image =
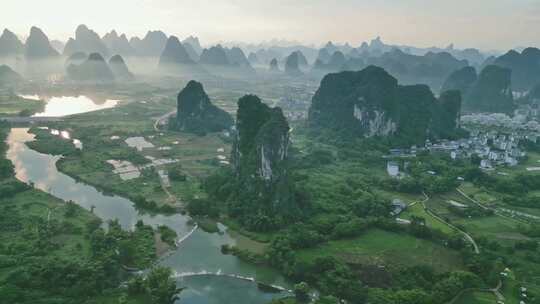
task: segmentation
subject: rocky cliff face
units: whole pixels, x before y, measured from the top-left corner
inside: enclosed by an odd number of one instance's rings
[[[0,57],[18,55],[24,53],[24,46],[15,34],[5,28],[0,38]]]
[[[516,90],[524,92],[529,90],[535,85],[540,82],[540,49],[531,47],[525,49],[520,53],[513,50],[510,51],[504,55],[499,57],[494,60],[493,64],[510,69],[512,72],[511,78],[512,82],[512,87]]]
[[[255,95],[247,95],[239,99],[238,106],[235,140],[233,146],[232,156],[234,171],[239,184],[242,185],[241,190],[248,197],[256,198],[256,202],[252,202],[254,209],[273,217],[285,214],[290,211],[289,217],[296,212],[296,208],[288,178],[289,126],[280,108],[270,108]]]
[[[121,55],[114,55],[109,61],[109,66],[114,75],[116,79],[127,81],[135,79],[134,78],[134,76],[129,69]]]
[[[396,96],[398,87],[397,80],[381,68],[372,66],[358,72],[343,72],[335,74],[329,74],[324,77],[319,88],[312,99],[312,104],[309,111],[309,124],[313,127],[345,130],[354,134],[360,134],[367,137],[373,136],[394,134],[397,129],[397,122],[398,118]]]
[[[228,129],[233,125],[233,119],[228,113],[212,104],[209,97],[205,92],[201,83],[194,81],[190,81],[184,89],[179,94],[177,100],[177,115],[174,128],[185,131],[194,132],[200,134],[204,134],[208,132],[216,132]]]
[[[88,59],[81,64],[77,65],[72,64],[67,67],[67,73],[69,78],[73,80],[86,82],[107,83],[114,81],[114,77],[113,73],[108,65],[102,56],[98,53],[93,53],[89,55]]]
[[[25,54],[26,58],[31,60],[38,59],[45,59],[58,57],[59,53],[51,46],[48,37],[44,34],[42,30],[36,27],[32,27],[29,36],[26,41],[25,48]]]
[[[160,57],[159,66],[163,67],[188,64],[189,66],[196,63],[191,59],[189,55],[177,37],[171,36],[167,41],[166,45]]]
[[[79,25],[76,30],[75,39],[70,38],[66,44],[64,50],[64,55],[69,56],[77,52],[94,53],[98,53],[104,56],[109,56],[110,51],[101,39],[99,35],[84,25]]]
[[[379,67],[370,66],[359,72],[342,72],[325,76],[312,100],[312,104],[309,111],[309,124],[311,128],[332,130],[346,136],[354,136],[371,137],[375,136],[392,137],[400,144],[412,144],[421,143],[430,136],[443,136],[438,129],[433,129],[432,121],[436,115],[444,116],[445,114],[441,112],[443,108],[438,106],[441,102],[446,104],[446,99],[440,102],[436,99],[427,85],[400,86],[395,78]],[[449,120],[456,121],[458,113],[453,113]],[[447,132],[453,133],[458,126],[456,125]]]
[[[465,101],[463,106],[465,111],[475,112],[506,113],[511,113],[515,107],[513,99],[511,77],[511,70],[494,65],[488,65],[480,74],[478,79],[469,91],[465,98]]]

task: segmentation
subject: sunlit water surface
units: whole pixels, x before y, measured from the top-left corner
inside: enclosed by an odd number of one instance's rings
[[[167,225],[178,233],[178,248],[160,260],[159,264],[173,268],[179,286],[188,288],[181,294],[181,303],[190,304],[216,303],[263,304],[276,297],[282,297],[288,293],[268,293],[258,289],[257,284],[250,280],[278,286],[284,286],[290,289],[290,285],[276,272],[269,268],[259,267],[245,263],[233,256],[221,254],[220,249],[223,244],[235,245],[237,241],[228,233],[225,226],[220,225],[220,233],[207,233],[190,225],[190,217],[181,214],[169,215],[151,215],[138,212],[131,201],[118,196],[109,196],[100,192],[93,187],[76,181],[72,178],[58,171],[55,164],[60,157],[39,153],[28,148],[25,142],[33,140],[34,136],[25,128],[12,128],[7,140],[9,146],[7,157],[14,163],[17,179],[27,183],[33,182],[36,187],[66,201],[70,200],[89,210],[93,208],[95,214],[104,220],[118,219],[124,229],[132,229],[139,219],[152,226]]]
[[[118,100],[114,100],[108,99],[102,102],[97,102],[86,96],[65,96],[43,97],[36,95],[20,95],[21,97],[36,100],[43,100],[45,104],[44,112],[40,112],[33,115],[35,117],[59,117],[89,112],[106,109],[114,107],[118,104]]]

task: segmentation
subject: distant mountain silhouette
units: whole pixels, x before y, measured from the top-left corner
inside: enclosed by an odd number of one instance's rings
[[[243,51],[238,47],[234,47],[230,49],[226,49],[226,52],[228,60],[232,65],[236,65],[242,67],[251,67],[250,63],[246,57]]]
[[[512,72],[510,69],[501,67],[496,65],[490,65],[482,70],[477,80],[471,88],[464,99],[464,110],[472,112],[507,113],[512,113],[515,107],[513,98],[511,76]]]
[[[197,54],[199,57],[203,50],[200,44],[200,42],[198,38],[193,36],[189,36],[191,37],[188,37],[181,42],[184,44],[189,44]]]
[[[73,80],[79,81],[83,81],[103,83],[107,83],[113,81],[115,77],[114,77],[113,73],[101,54],[97,53],[93,53],[89,55],[88,59],[79,65],[71,64],[67,69],[67,73],[69,78]]]
[[[79,25],[76,30],[75,35],[75,39],[71,38],[68,41],[64,49],[64,56],[69,56],[77,52],[94,53],[98,53],[105,57],[110,55],[110,51],[97,33],[91,30],[85,25]]]
[[[135,37],[130,40],[130,44],[135,50],[137,55],[142,56],[153,57],[157,57],[161,56],[164,50],[168,40],[167,36],[164,32],[160,31],[149,31],[143,39]]]
[[[87,54],[83,52],[76,52],[67,58],[65,63],[66,67],[70,66],[71,64],[78,65],[82,64],[82,63],[88,59],[88,54]]]
[[[173,65],[177,65],[188,64],[192,65],[196,63],[190,58],[188,53],[182,44],[177,37],[171,36],[167,41],[166,45],[161,55],[159,63],[160,67],[165,67]]]
[[[134,76],[130,71],[124,60],[121,55],[114,55],[109,61],[109,66],[114,75],[116,79],[125,80],[133,80]]]
[[[227,55],[227,53],[225,49],[220,45],[216,45],[202,51],[199,62],[202,64],[211,65],[215,65],[226,66],[231,64]]]
[[[195,50],[191,44],[187,43],[183,43],[182,45],[183,45],[185,49],[189,56],[193,61],[198,62],[200,58],[198,53]]]
[[[285,73],[289,75],[297,76],[303,74],[299,67],[299,56],[298,52],[293,52],[286,58],[285,65]]]
[[[493,64],[510,69],[512,72],[512,85],[514,89],[521,91],[526,91],[530,89],[535,85],[540,82],[540,48],[525,48],[521,53],[512,50],[501,56],[496,59]]]
[[[25,46],[25,54],[26,58],[31,60],[36,59],[45,59],[53,57],[58,57],[59,53],[51,46],[48,38],[41,29],[40,29],[35,26],[31,28],[29,37],[27,38]]]
[[[5,56],[18,55],[24,53],[24,46],[23,44],[16,35],[7,29],[5,29],[0,37],[0,57]]]
[[[271,71],[275,71],[273,72],[279,71],[279,67],[278,62],[276,58],[275,58],[273,59],[272,59],[269,65],[269,70]]]
[[[255,65],[253,64],[258,64],[260,63],[258,57],[255,52],[250,52],[248,56],[248,61],[251,63],[249,64]]]
[[[135,49],[131,45],[128,40],[125,34],[121,34],[120,37],[115,30],[105,35],[102,40],[109,50],[110,50],[111,54],[118,54],[125,57],[127,56],[131,56],[135,55]]]

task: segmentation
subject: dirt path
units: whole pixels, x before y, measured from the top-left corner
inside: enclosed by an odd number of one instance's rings
[[[469,196],[459,188],[455,189],[464,197],[468,200],[479,206],[485,210],[490,210],[494,212],[494,215],[502,217],[511,220],[527,224],[527,222],[522,220],[505,215],[500,212],[497,208],[493,208],[486,206],[478,201]]]
[[[477,244],[473,238],[466,232],[451,224],[447,222],[434,213],[426,206],[426,202],[430,199],[424,191],[423,194],[425,198],[424,200],[420,202],[425,212],[433,218],[442,223],[446,225],[452,229],[461,233],[464,237],[473,247],[474,251],[476,254],[480,254],[480,250]]]

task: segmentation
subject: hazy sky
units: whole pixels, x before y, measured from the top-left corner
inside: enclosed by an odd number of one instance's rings
[[[198,35],[204,44],[230,40],[250,42],[257,42],[278,38],[319,44],[329,40],[340,42],[350,41],[354,46],[380,35],[385,42],[423,46],[445,46],[452,42],[458,47],[477,47],[485,49],[505,49],[517,46],[540,46],[540,0],[286,0],[85,0],[0,0],[0,27],[6,27],[20,35],[26,35],[31,25],[38,25],[53,39],[65,39],[72,36],[77,25],[83,23],[102,35],[113,28],[130,36],[135,35],[143,36],[148,29],[161,29],[170,34],[174,34],[182,38],[189,35]]]

